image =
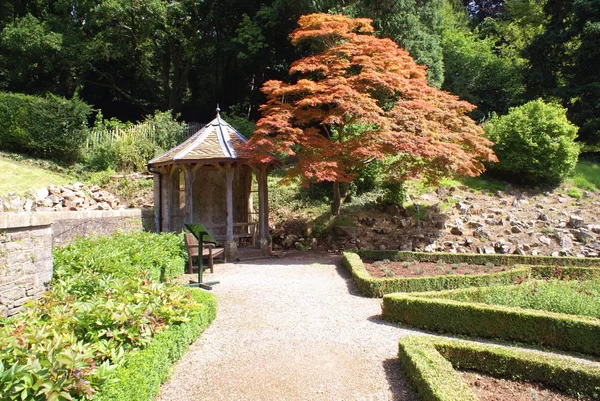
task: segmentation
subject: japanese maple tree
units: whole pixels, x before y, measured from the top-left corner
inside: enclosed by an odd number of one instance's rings
[[[375,160],[387,160],[389,178],[400,182],[409,177],[424,176],[433,181],[450,174],[475,176],[484,171],[483,161],[496,161],[489,141],[482,137],[483,130],[466,114],[475,107],[451,94],[428,85],[425,68],[416,64],[408,53],[391,40],[375,37],[370,19],[354,19],[339,15],[313,14],[301,17],[291,39],[293,45],[306,45],[313,55],[302,58],[290,66],[291,83],[274,80],[266,82],[262,89],[268,99],[261,107],[262,118],[257,122],[257,128],[248,145],[256,162],[270,162],[293,157],[296,164],[287,172],[288,178],[301,177],[304,183],[330,181],[334,183],[334,201],[331,212],[337,215],[341,203],[340,184],[351,182],[365,165]]]

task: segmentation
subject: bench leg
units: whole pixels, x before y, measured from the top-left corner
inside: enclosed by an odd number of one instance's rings
[[[193,265],[192,261],[193,257],[190,255],[188,255],[188,274],[192,274],[193,272]]]
[[[213,261],[212,248],[209,248],[209,256],[208,261],[211,274],[212,273],[214,273],[214,266]]]

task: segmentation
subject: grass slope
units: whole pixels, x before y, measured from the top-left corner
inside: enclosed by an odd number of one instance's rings
[[[45,187],[51,184],[58,185],[66,184],[74,180],[70,177],[48,170],[25,163],[16,161],[0,156],[0,169],[3,179],[0,180],[0,196],[4,196],[13,191],[20,195],[30,191]]]

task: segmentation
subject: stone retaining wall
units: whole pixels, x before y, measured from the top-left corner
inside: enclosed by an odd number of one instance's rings
[[[10,316],[19,312],[26,301],[37,297],[46,290],[52,276],[52,245],[67,245],[77,236],[88,236],[98,234],[109,234],[116,231],[139,231],[144,227],[151,230],[153,223],[153,213],[133,209],[110,211],[50,212],[22,213],[0,213],[0,316]]]

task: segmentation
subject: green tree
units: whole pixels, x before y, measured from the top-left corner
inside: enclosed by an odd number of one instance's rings
[[[559,105],[546,103],[539,99],[511,109],[507,115],[490,119],[485,125],[487,137],[496,144],[492,147],[499,158],[499,162],[489,166],[490,171],[512,181],[523,182],[534,184],[558,184],[573,171],[577,162],[579,153],[579,146],[575,141],[577,134],[577,127],[569,122],[566,116],[566,110]]]
[[[558,99],[569,110],[568,115],[571,120],[580,127],[579,135],[581,140],[590,143],[600,144],[600,70],[596,67],[600,61],[600,51],[597,44],[600,39],[600,2],[590,0],[549,0],[543,9],[549,18],[544,32],[536,37],[526,50],[529,66],[527,77],[527,93],[530,98],[541,97]]]
[[[367,17],[373,19],[373,24],[380,37],[390,38],[407,50],[417,63],[428,67],[427,74],[428,82],[437,88],[441,87],[444,77],[444,67],[442,49],[442,27],[444,4],[444,0],[419,1],[415,0],[394,0],[383,2],[375,0],[362,0],[353,2],[349,5],[333,7],[333,11],[339,12],[352,17]]]
[[[291,34],[292,44],[310,49],[311,53],[293,63],[290,69],[293,80],[290,84],[277,80],[266,81],[262,89],[268,100],[261,108],[262,117],[257,123],[257,129],[247,144],[257,162],[272,162],[276,160],[292,158],[294,163],[287,173],[289,178],[298,177],[306,184],[314,182],[333,182],[332,214],[337,214],[344,199],[342,185],[354,181],[366,165],[377,160],[385,160],[388,176],[401,183],[408,176],[422,176],[433,181],[450,174],[477,176],[483,171],[483,161],[494,161],[495,157],[489,148],[490,142],[483,138],[481,128],[465,115],[473,106],[446,92],[428,85],[424,67],[417,65],[408,53],[391,40],[376,38],[370,20],[362,18],[353,19],[340,15],[313,14],[300,17],[297,29]]]
[[[467,15],[462,11],[447,5],[445,16],[443,36],[443,48],[445,71],[445,80],[442,88],[456,94],[479,107],[472,115],[476,119],[482,119],[492,112],[503,114],[508,112],[509,107],[519,104],[524,90],[521,68],[517,59],[502,56],[497,53],[495,40],[491,38],[480,38],[477,33],[471,31]]]

